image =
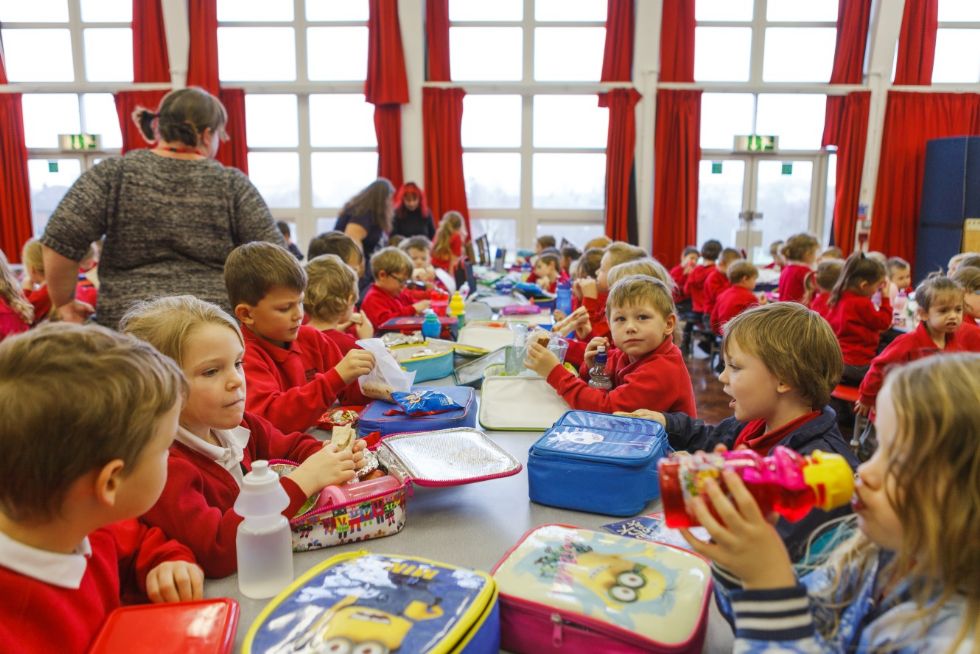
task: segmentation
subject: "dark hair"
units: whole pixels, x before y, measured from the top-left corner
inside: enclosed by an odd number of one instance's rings
[[[727,277],[732,284],[736,284],[746,279],[758,277],[759,273],[757,267],[750,262],[744,259],[739,259],[730,263],[727,272]]]
[[[537,238],[536,243],[544,249],[547,248],[555,248],[557,243],[556,238],[552,235],[542,235]]]
[[[272,243],[258,241],[242,245],[232,250],[225,263],[224,278],[230,304],[233,309],[240,304],[257,305],[266,294],[275,287],[281,287],[300,292],[304,292],[307,282],[306,272],[293,254],[283,247]]]
[[[308,247],[307,258],[311,260],[324,254],[334,254],[340,257],[346,264],[356,256],[359,260],[363,260],[363,253],[354,240],[349,236],[339,231],[333,230],[321,234],[312,239]]]
[[[220,100],[203,89],[196,87],[173,90],[164,97],[155,113],[143,107],[138,107],[131,116],[147,142],[152,143],[160,139],[193,147],[199,146],[200,136],[206,129],[211,129],[217,138],[227,123],[227,112]]]
[[[964,294],[964,289],[956,282],[938,272],[931,274],[916,287],[915,292],[915,300],[919,309],[927,312],[930,308],[937,300],[940,295],[947,294],[957,294],[961,296]]]
[[[741,251],[737,249],[729,247],[725,247],[720,254],[720,256],[722,263],[730,264],[732,262],[744,258],[744,257]]]
[[[843,292],[855,287],[862,282],[877,283],[886,277],[885,265],[875,259],[868,257],[862,252],[857,252],[850,255],[847,259],[834,286],[828,301],[828,306],[835,306],[839,301]]]
[[[716,261],[723,247],[719,240],[711,239],[702,244],[700,254],[705,260],[712,261]]]
[[[423,250],[431,253],[432,245],[431,240],[424,236],[416,235],[402,241],[399,245],[399,247],[407,252],[409,250]]]
[[[887,268],[890,273],[895,270],[901,270],[905,269],[910,268],[909,262],[898,256],[887,259]]]
[[[549,263],[555,267],[556,271],[560,272],[561,268],[560,261],[560,257],[552,251],[544,252],[538,254],[535,262],[542,262]]]
[[[364,216],[369,216],[373,218],[375,225],[385,232],[391,231],[391,218],[388,212],[388,201],[393,197],[395,190],[391,182],[385,178],[378,178],[348,200],[340,211],[340,215],[348,215],[353,217]]]
[[[601,266],[601,259],[604,254],[604,250],[600,248],[588,248],[577,262],[576,278],[595,278]]]
[[[566,257],[574,261],[578,259],[582,256],[582,252],[574,245],[567,245],[561,248],[560,253],[561,257]]]
[[[695,254],[700,256],[700,252],[697,247],[693,246],[688,246],[684,248],[682,255],[682,259],[691,254]]]
[[[395,207],[396,217],[402,217],[407,214],[408,210],[404,205],[404,196],[414,194],[419,198],[419,205],[417,209],[422,217],[430,213],[424,192],[416,183],[411,181],[403,184],[398,190],[393,200]]]
[[[276,227],[285,238],[291,237],[291,232],[289,224],[286,221],[280,220],[276,222]]]

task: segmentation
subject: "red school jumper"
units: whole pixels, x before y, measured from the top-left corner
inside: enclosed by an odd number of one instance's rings
[[[357,384],[346,385],[334,367],[343,357],[338,347],[317,329],[308,325],[303,325],[288,349],[280,347],[258,336],[247,327],[242,328],[245,344],[244,368],[247,381],[246,411],[260,415],[284,432],[302,431],[314,424],[324,411],[340,398],[342,402],[352,404],[365,404],[369,401],[361,394]]]
[[[462,257],[463,249],[463,243],[462,238],[459,232],[456,232],[451,235],[449,243],[449,249],[453,256],[458,258]],[[451,269],[450,260],[439,257],[433,252],[431,256],[431,262],[434,267],[443,269],[451,274],[455,274],[455,269]]]
[[[708,275],[705,281],[704,288],[704,312],[710,315],[713,310],[719,295],[731,285],[726,273],[715,267]]]
[[[147,574],[159,564],[170,561],[194,561],[191,551],[176,541],[169,539],[160,529],[148,527],[134,518],[100,528],[87,537],[91,552],[86,558],[84,571],[78,588],[57,586],[0,564],[0,646],[6,654],[32,654],[55,651],[66,654],[87,652],[110,612],[124,603],[146,602],[145,587]]]
[[[592,330],[589,336],[590,339],[594,337],[609,337],[610,330],[606,316],[606,304],[608,296],[608,292],[598,292],[598,298],[593,298],[583,297],[582,304],[587,310],[589,315]]]
[[[715,268],[715,262],[708,262],[698,266],[689,274],[683,291],[692,297],[692,308],[694,312],[704,313],[706,309],[705,283],[709,275]]]
[[[809,308],[817,313],[826,319],[830,310],[828,304],[830,293],[825,291],[820,291],[816,293],[811,301]]]
[[[851,291],[844,291],[836,304],[830,308],[826,318],[838,339],[842,351],[844,364],[852,366],[864,366],[870,364],[876,353],[881,332],[892,326],[893,314],[887,295],[882,297],[880,308],[876,309],[870,298]]]
[[[778,292],[780,301],[788,301],[801,302],[806,292],[805,284],[806,276],[812,272],[810,267],[806,265],[795,263],[790,263],[782,269],[779,279]]]
[[[556,366],[547,377],[548,383],[559,392],[573,409],[611,413],[617,411],[632,411],[642,408],[665,412],[682,412],[692,416],[697,413],[691,381],[682,354],[669,336],[653,351],[634,363],[630,363],[627,355],[619,350],[608,351],[607,368],[613,383],[613,388],[608,391],[590,387],[586,380],[590,377],[583,363],[581,379],[561,366]]]
[[[759,304],[759,300],[751,289],[733,285],[721,292],[718,297],[711,315],[711,325],[714,332],[720,335],[725,324],[748,308]]]
[[[334,329],[328,329],[321,332],[325,337],[333,342],[344,356],[352,349],[362,349],[356,342],[358,339],[355,334],[351,334],[350,331],[342,331]],[[356,327],[354,324],[352,327]]]
[[[18,313],[13,310],[4,298],[0,297],[0,342],[6,337],[26,331],[31,327],[28,323],[24,321]]]
[[[237,528],[242,518],[232,510],[241,488],[231,473],[213,460],[176,441],[170,448],[167,481],[158,502],[142,518],[191,548],[207,577],[224,577],[235,572],[237,567],[236,550]],[[308,434],[300,432],[284,434],[262,417],[246,412],[242,425],[251,432],[240,464],[249,471],[253,460],[285,459],[300,463],[322,448],[323,444]],[[291,518],[307,499],[296,483],[284,477],[279,480],[290,499],[290,505],[281,513]]]
[[[690,274],[685,272],[684,264],[679,264],[670,269],[670,276],[674,282],[673,299],[675,304],[691,297],[685,290],[686,284]]]
[[[372,284],[361,303],[361,312],[365,314],[376,329],[392,318],[403,316],[412,316],[416,315],[413,303],[407,291],[403,290],[398,296],[393,296],[380,289],[376,284]]]

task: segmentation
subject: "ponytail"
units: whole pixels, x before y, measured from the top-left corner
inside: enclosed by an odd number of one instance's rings
[[[144,107],[138,106],[132,115],[132,119],[139,129],[147,143],[154,143],[157,139],[154,127],[154,121],[158,119],[159,114],[152,112]]]
[[[829,307],[835,306],[839,301],[843,292],[853,288],[861,282],[877,283],[886,276],[885,266],[877,260],[866,256],[864,252],[857,252],[849,256],[842,269],[839,277],[831,292],[828,302]]]

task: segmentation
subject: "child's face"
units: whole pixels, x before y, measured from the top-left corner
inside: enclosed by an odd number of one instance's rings
[[[610,311],[609,322],[612,339],[616,346],[627,355],[632,363],[659,347],[673,332],[676,318],[673,314],[665,317],[650,303],[644,302],[638,304],[614,308]]]
[[[420,200],[419,196],[411,193],[406,193],[403,197],[403,205],[410,211],[415,211],[419,206]]]
[[[902,542],[902,525],[889,498],[897,498],[899,489],[896,478],[888,471],[895,456],[895,446],[897,419],[892,401],[890,388],[886,387],[877,397],[876,414],[876,423],[878,446],[871,458],[858,467],[855,491],[851,506],[858,518],[858,526],[870,540],[887,550],[898,550]]]
[[[304,292],[282,287],[273,287],[255,306],[241,305],[247,307],[247,317],[241,320],[259,336],[273,342],[284,343],[292,342],[297,338],[304,314],[303,304]]]
[[[116,505],[120,519],[139,516],[147,512],[157,501],[164,487],[167,478],[169,450],[177,431],[179,417],[181,413],[181,401],[178,399],[174,406],[157,421],[153,434],[131,467],[123,470],[121,480],[122,484]]]
[[[538,277],[546,277],[548,278],[555,277],[557,273],[554,262],[539,260],[535,262],[534,269],[535,275]]]
[[[906,267],[904,268],[900,268],[892,269],[890,281],[895,284],[898,289],[905,289],[909,287],[911,283],[911,277],[910,268]]]
[[[412,260],[414,268],[421,269],[428,268],[431,264],[431,259],[429,251],[423,248],[409,248],[407,252]]]
[[[688,253],[683,259],[682,264],[686,267],[693,266],[697,264],[699,257],[699,253]]]
[[[43,272],[39,269],[35,267],[31,266],[27,266],[27,273],[31,281],[36,287],[45,283],[45,277]]]
[[[397,296],[402,292],[411,274],[401,273],[388,273],[380,270],[376,277],[375,282],[379,289],[392,296]]]
[[[953,334],[962,324],[964,307],[963,296],[958,293],[943,293],[937,297],[928,310],[924,311],[920,306],[918,310],[920,320],[925,321],[929,331],[935,334]]]
[[[609,270],[612,266],[611,260],[608,254],[604,254],[601,260],[599,269],[597,273],[596,282],[598,291],[603,292],[608,292],[609,289],[607,276]]]
[[[735,417],[739,422],[758,419],[769,419],[775,410],[781,393],[785,393],[788,389],[768,368],[761,359],[742,349],[733,338],[726,344],[725,361],[725,368],[719,379],[724,385],[723,391],[732,398],[729,406],[733,408]]]
[[[976,318],[980,317],[980,289],[971,291],[967,290],[964,295],[964,311],[973,317]]]
[[[242,366],[244,350],[238,336],[230,327],[214,324],[204,324],[194,329],[187,340],[182,355],[182,369],[189,382],[189,393],[180,418],[181,425],[199,437],[205,438],[211,429],[227,430],[238,426],[243,419],[246,390],[245,378]]]

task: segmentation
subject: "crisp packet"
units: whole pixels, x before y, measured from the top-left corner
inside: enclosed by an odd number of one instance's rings
[[[457,409],[464,408],[444,393],[432,390],[418,390],[409,392],[392,392],[392,400],[401,407],[402,411],[409,416],[417,416],[438,414]]]

